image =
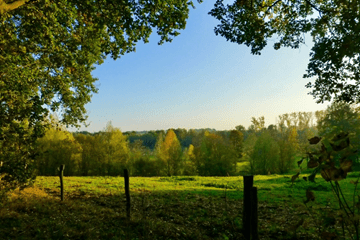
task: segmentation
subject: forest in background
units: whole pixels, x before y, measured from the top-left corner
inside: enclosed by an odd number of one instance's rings
[[[322,137],[325,145],[331,144],[327,141],[337,134],[344,132],[349,133],[352,149],[359,149],[360,123],[360,107],[343,102],[333,103],[325,110],[313,112],[297,112],[280,115],[276,125],[270,125],[266,126],[264,117],[252,118],[252,124],[246,129],[243,125],[236,126],[234,130],[217,131],[213,129],[171,129],[164,131],[122,132],[109,122],[104,130],[96,133],[81,132],[69,133],[64,127],[59,125],[56,119],[52,118],[53,127],[48,130],[43,138],[38,140],[36,146],[37,155],[35,159],[38,175],[49,176],[58,174],[58,168],[60,164],[66,164],[65,175],[70,176],[115,176],[123,174],[123,169],[127,168],[132,176],[173,176],[182,175],[195,176],[228,176],[241,175],[245,173],[258,174],[288,173],[298,167],[296,163],[302,159],[306,159],[307,153],[314,151],[308,140],[316,135]],[[354,154],[354,168],[359,164],[358,155]]]

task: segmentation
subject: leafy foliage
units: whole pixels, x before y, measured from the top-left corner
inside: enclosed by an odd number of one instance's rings
[[[349,152],[351,150],[355,151],[360,149],[360,116],[359,109],[357,105],[351,105],[347,103],[343,102],[334,102],[327,108],[318,124],[319,135],[321,135],[324,139],[324,143],[327,147],[331,147],[333,150],[340,151],[341,149],[348,148]],[[351,146],[346,147],[350,144],[345,141],[340,141],[343,139],[347,139],[351,142]],[[357,159],[353,157],[349,158],[354,161],[355,165],[357,163]],[[339,155],[334,157],[339,158]],[[347,136],[344,135],[346,132]]]
[[[307,164],[308,168],[316,168],[315,171],[316,172],[320,170],[322,177],[327,181],[339,181],[346,178],[348,172],[350,171],[353,164],[352,160],[347,159],[354,154],[351,150],[346,149],[349,145],[349,139],[346,134],[341,134],[336,137],[342,137],[338,139],[340,145],[330,144],[334,147],[330,148],[326,148],[324,143],[320,142],[320,138],[318,136],[308,140],[314,144],[321,144],[320,150],[317,152],[308,153],[309,160]],[[341,154],[342,156],[337,162],[334,158],[334,153],[338,152],[342,150]],[[336,140],[336,138],[333,138],[332,141]],[[340,150],[339,146],[343,146]]]
[[[126,138],[119,129],[115,128],[108,122],[105,131],[95,136],[78,134],[75,137],[64,129],[58,128],[51,128],[46,132],[45,136],[39,139],[36,144],[36,150],[38,153],[36,160],[37,170],[40,175],[48,175],[52,176],[58,174],[58,168],[60,164],[65,164],[66,168],[65,175],[69,176],[84,175],[122,175],[124,168],[130,167],[129,158],[130,160],[128,143]]]
[[[236,152],[231,150],[228,145],[224,142],[222,137],[218,135],[211,133],[206,132],[201,142],[201,145],[196,147],[194,151],[195,155],[196,155],[197,167],[199,174],[203,176],[224,176],[231,175],[235,172],[236,156]]]
[[[196,157],[194,151],[195,148],[194,145],[190,144],[188,148],[184,150],[184,168],[183,175],[190,175],[188,176],[198,175],[197,164]]]
[[[72,0],[6,1],[0,0],[0,74],[0,144],[2,148],[0,155],[0,160],[3,164],[0,168],[0,173],[7,176],[2,179],[11,182],[26,183],[32,176],[31,166],[34,158],[33,144],[38,138],[43,136],[48,125],[45,121],[51,112],[58,112],[62,124],[77,126],[86,120],[86,113],[85,104],[89,102],[93,93],[98,92],[95,85],[96,79],[91,74],[95,64],[101,64],[108,55],[115,59],[125,54],[134,51],[136,43],[141,40],[147,43],[151,33],[154,29],[160,37],[159,44],[170,41],[179,34],[178,30],[184,29],[189,13],[189,8],[194,5],[192,1],[175,0],[170,2],[158,1],[130,1],[100,0],[92,1]]]
[[[158,154],[160,160],[163,161],[165,167],[166,175],[170,176],[175,175],[180,175],[181,171],[183,167],[182,156],[182,151],[179,140],[178,140],[176,135],[174,131],[170,128],[167,132],[165,137],[163,141],[159,138],[157,155]]]
[[[251,155],[249,155],[250,164],[252,169],[252,173],[262,174],[264,175],[270,172],[275,172],[279,161],[279,154],[280,152],[279,147],[275,140],[273,139],[268,131],[264,131],[257,139],[255,143],[254,148]]]
[[[295,127],[291,127],[287,129],[283,129],[283,132],[281,132],[279,138],[278,143],[280,155],[279,153],[279,159],[277,163],[277,167],[280,173],[285,173],[292,169],[294,166],[295,161],[295,157],[298,152],[299,146],[297,138],[297,132]]]
[[[291,172],[296,165],[303,171],[306,166],[313,168],[319,166],[318,162],[305,157],[303,152],[313,153],[320,149],[309,143],[318,143],[328,137],[314,138],[309,142],[307,136],[317,133],[315,126],[300,119],[304,112],[279,115],[278,125],[271,125],[255,131],[255,127],[240,131],[239,130],[217,131],[209,129],[174,129],[168,130],[166,135],[164,130],[153,131],[129,132],[123,133],[109,123],[104,131],[92,134],[87,132],[73,133],[74,138],[73,142],[74,148],[69,147],[67,152],[65,146],[70,145],[70,141],[66,143],[60,139],[56,140],[53,145],[47,145],[49,150],[43,150],[39,147],[35,149],[40,155],[36,159],[53,159],[49,162],[55,161],[51,167],[38,163],[37,168],[43,174],[49,175],[57,174],[56,169],[60,163],[54,159],[61,159],[59,150],[62,145],[62,150],[67,157],[63,161],[70,161],[66,165],[71,166],[72,172],[66,171],[68,175],[96,176],[117,175],[122,173],[122,168],[127,168],[131,176],[158,176],[177,175],[186,175],[190,176],[201,175],[241,175],[249,173],[260,173],[259,164],[257,167],[251,157],[260,152],[255,145],[265,132],[272,141],[264,143],[272,143],[279,150],[278,155],[272,163],[272,170],[262,171],[266,174],[271,174]],[[328,111],[320,116],[315,114],[319,130],[324,129],[331,131],[344,125],[348,130],[352,125],[356,131],[357,121],[356,114],[351,118],[341,118],[337,120],[337,116],[347,116],[343,110],[340,114],[334,114],[332,118],[326,114],[332,114]],[[72,135],[64,130],[60,123],[53,123],[55,132],[59,135]],[[317,173],[321,173],[319,168],[305,179],[313,183]],[[349,141],[353,142],[357,134],[355,130],[349,135]],[[352,165],[356,167],[358,155],[354,153],[349,157],[356,162]],[[341,159],[340,151],[333,155],[337,160]],[[357,149],[357,143],[351,143],[351,149]],[[323,121],[331,120],[334,127]],[[334,144],[330,143],[326,145],[331,148]],[[157,139],[155,148],[153,138]],[[82,149],[75,154],[77,150],[77,146]],[[351,111],[358,111],[353,107]],[[47,141],[43,141],[45,147]]]
[[[71,176],[75,175],[79,175],[79,166],[81,163],[81,155],[82,149],[80,144],[76,141],[72,134],[68,132],[64,129],[54,128],[49,128],[46,132],[44,137],[38,139],[36,146],[37,151],[39,154],[36,158],[36,162],[38,174],[44,176],[53,176],[58,174],[58,169],[61,164],[65,164],[66,168],[66,174]]]
[[[232,147],[236,153],[238,159],[242,158],[243,154],[243,143],[244,137],[242,132],[237,130],[231,130],[230,133],[229,140]]]
[[[342,188],[340,186],[339,182],[347,177],[348,173],[352,170],[353,161],[349,158],[355,154],[350,148],[349,133],[341,132],[329,141],[331,147],[326,147],[321,137],[314,137],[309,140],[310,144],[315,145],[321,145],[317,152],[307,153],[309,158],[308,168],[315,168],[314,172],[309,176],[309,180],[314,180],[316,174],[319,170],[324,181],[330,182],[333,191],[339,204],[341,212],[343,235],[345,239],[345,233],[344,228],[346,227],[350,233],[351,239],[359,239],[359,218],[358,211],[355,211],[355,197],[358,181],[351,181],[355,186],[353,194],[353,206],[348,205],[349,199],[344,196]],[[313,192],[308,189],[306,192],[306,197],[307,199],[304,203],[315,200],[315,196]],[[340,153],[341,158],[337,160],[334,156],[336,153]],[[350,226],[353,229],[349,230]]]
[[[35,170],[34,159],[36,155],[33,144],[34,140],[36,134],[33,134],[34,129],[30,127],[28,121],[22,122],[13,122],[10,124],[3,124],[8,126],[2,128],[7,132],[7,136],[1,135],[1,128],[0,131],[0,194],[16,187],[24,187],[35,179],[35,175],[34,170]],[[5,122],[3,117],[0,118],[0,123]],[[12,128],[17,130],[9,130]],[[10,135],[9,132],[13,132]]]
[[[269,39],[273,40],[277,36],[273,48],[277,50],[283,47],[298,48],[305,43],[305,34],[311,34],[314,45],[310,54],[310,60],[305,78],[315,77],[315,82],[306,84],[308,88],[312,88],[311,94],[320,102],[329,101],[333,98],[350,102],[360,102],[359,86],[360,74],[359,41],[360,35],[358,18],[359,14],[359,1],[348,1],[344,0],[334,1],[307,1],[290,0],[286,1],[276,0],[255,1],[247,0],[236,0],[231,4],[225,5],[223,0],[217,0],[214,7],[209,14],[221,22],[215,28],[215,33],[233,42],[251,47],[251,54],[259,54],[267,44]]]
[[[102,132],[99,136],[98,148],[100,148],[102,152],[102,158],[97,160],[101,163],[99,166],[102,171],[102,175],[107,175],[114,176],[123,174],[123,169],[128,166],[129,154],[128,142],[126,137],[122,133],[119,129],[112,126],[111,122],[109,122],[106,127],[104,132]]]

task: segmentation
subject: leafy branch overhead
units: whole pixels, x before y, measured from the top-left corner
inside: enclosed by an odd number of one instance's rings
[[[234,43],[243,44],[251,48],[251,53],[259,55],[270,39],[275,41],[273,47],[277,50],[283,47],[298,48],[305,43],[305,35],[310,34],[314,43],[310,55],[310,59],[305,78],[315,77],[315,83],[309,82],[306,86],[312,89],[311,93],[318,102],[329,101],[333,98],[350,102],[360,102],[360,90],[359,86],[360,76],[360,30],[359,13],[360,1],[351,1],[345,0],[333,1],[327,0],[323,1],[305,0],[266,0],[262,1],[250,0],[236,0],[231,4],[224,4],[224,0],[216,0],[214,8],[208,13],[220,22],[215,28],[215,33]]]
[[[159,36],[159,44],[172,41],[173,37],[179,35],[179,31],[185,28],[190,9],[194,6],[193,1],[176,0],[168,1],[96,0],[92,1],[76,0],[0,0],[0,135],[0,174],[6,174],[15,181],[25,182],[31,171],[29,166],[33,165],[33,143],[40,137],[44,135],[50,113],[54,112],[58,113],[61,124],[77,126],[87,120],[85,105],[91,101],[92,94],[97,93],[96,80],[91,73],[95,66],[103,63],[104,59],[109,56],[116,60],[126,53],[135,51],[136,44],[140,41],[148,42],[151,33],[155,30]]]

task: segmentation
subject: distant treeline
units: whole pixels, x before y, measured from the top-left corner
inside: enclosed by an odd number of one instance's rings
[[[56,127],[49,129],[44,137],[38,141],[36,162],[39,175],[57,175],[57,169],[60,164],[66,164],[65,176],[87,176],[122,175],[123,169],[127,168],[132,176],[161,176],[184,175],[219,176],[236,175],[246,172],[254,174],[285,173],[294,169],[297,161],[313,150],[307,139],[317,135],[329,140],[340,132],[349,132],[352,148],[359,149],[360,141],[360,116],[358,107],[344,103],[333,103],[326,111],[308,112],[300,112],[280,115],[276,125],[270,125],[266,126],[264,117],[252,118],[252,124],[246,129],[243,125],[236,126],[234,130],[220,131],[213,129],[173,129],[156,131],[128,132],[123,133],[109,122],[103,131],[95,133],[81,132],[71,133],[62,128]],[[358,162],[357,156],[353,161]],[[54,121],[54,126],[58,125]]]
[[[130,143],[131,144],[138,140],[141,140],[143,145],[144,146],[152,150],[154,150],[157,140],[157,139],[160,134],[165,135],[167,131],[163,130],[158,130],[154,131],[129,131],[122,133],[128,137],[129,144]],[[199,133],[202,133],[206,131],[210,133],[214,133],[219,132],[215,130],[217,129],[206,128],[202,129],[194,129],[188,130],[192,133],[188,135],[188,131],[186,129],[182,129],[178,128],[179,129],[173,129],[182,147],[183,148],[187,148],[192,142],[192,136],[194,136]],[[95,135],[102,133],[100,132],[91,133],[86,131],[80,131],[82,132],[77,132],[73,134]],[[226,132],[230,132],[228,131],[223,131]]]

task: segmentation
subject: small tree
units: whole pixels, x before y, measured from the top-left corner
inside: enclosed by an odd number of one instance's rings
[[[92,176],[97,174],[98,167],[99,167],[97,163],[97,155],[98,147],[96,143],[96,137],[88,134],[87,135],[83,134],[77,134],[74,136],[77,142],[81,145],[82,151],[81,156],[81,160],[79,166],[79,171],[80,175],[85,176]]]
[[[110,121],[106,127],[105,131],[100,134],[102,148],[104,152],[105,160],[106,175],[123,175],[123,169],[128,167],[129,153],[128,143],[127,139],[118,128],[114,128]]]
[[[243,149],[244,154],[242,158],[244,160],[248,162],[249,163],[248,168],[248,169],[251,174],[255,174],[255,163],[252,158],[254,150],[254,147],[257,140],[256,134],[255,133],[251,133],[246,139],[244,142],[244,151]]]
[[[72,134],[66,131],[64,127],[60,128],[58,127],[54,127],[47,130],[45,136],[37,140],[36,148],[39,155],[37,156],[36,160],[38,172],[39,175],[56,176],[58,175],[58,167],[62,164],[66,165],[66,174],[71,176],[81,174],[80,169],[82,148],[80,144],[76,141]]]
[[[171,129],[169,129],[166,134],[166,135],[163,141],[162,138],[163,137],[159,137],[156,147],[157,156],[160,161],[162,161],[165,168],[165,172],[168,176],[181,174],[182,169],[183,165],[182,158],[182,151],[179,140],[178,140],[176,135],[174,131]]]
[[[191,175],[196,175],[198,174],[196,166],[196,157],[194,151],[194,145],[190,144],[188,148],[184,150],[184,169],[183,174],[186,175],[193,176]]]
[[[130,158],[131,166],[127,166],[131,171],[131,175],[134,176],[142,176],[146,177],[155,176],[157,175],[156,162],[156,161],[150,159],[150,153],[148,149],[144,146],[142,140],[139,139],[132,143],[130,149]]]
[[[249,156],[250,160],[250,164],[252,167],[252,172],[265,175],[269,172],[276,172],[277,165],[279,158],[279,147],[274,139],[273,139],[268,131],[263,131],[259,137],[256,141],[254,148],[251,155]]]
[[[281,129],[283,130],[281,133],[277,142],[279,147],[279,158],[277,162],[277,169],[278,169],[280,173],[285,173],[292,169],[295,165],[295,157],[298,151],[299,147],[297,137],[297,131],[295,127],[291,127],[286,129]]]
[[[234,165],[235,170],[236,172],[236,166],[237,162],[239,162],[243,155],[243,145],[244,137],[242,132],[237,130],[233,130],[231,131],[230,132],[229,140],[232,148],[236,155],[237,160]]]
[[[222,176],[231,175],[235,173],[234,165],[236,161],[235,151],[231,151],[231,148],[226,143],[221,136],[206,132],[205,133],[201,142],[201,145],[196,147],[194,152],[196,157],[197,169],[200,175],[205,176]]]

